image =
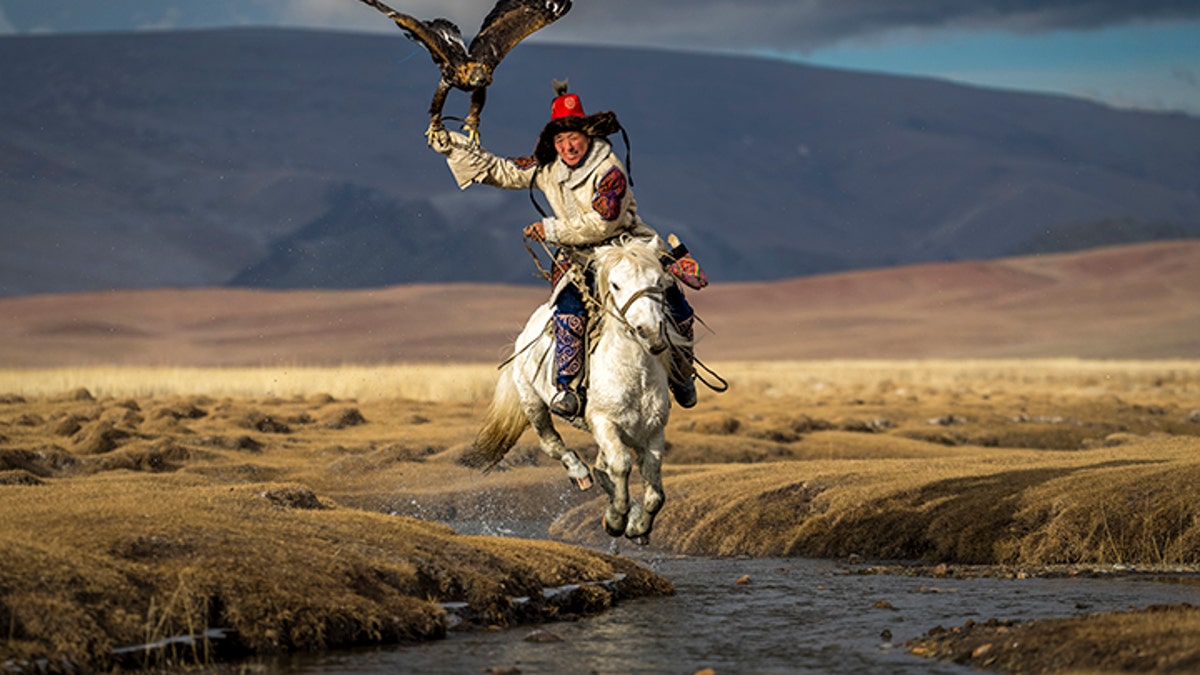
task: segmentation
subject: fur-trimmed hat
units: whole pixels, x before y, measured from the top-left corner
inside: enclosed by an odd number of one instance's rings
[[[579,131],[592,138],[606,138],[622,129],[614,112],[606,111],[587,116],[580,100],[576,94],[568,93],[568,81],[552,80],[556,96],[551,105],[551,120],[540,133],[534,155],[540,166],[549,166],[558,155],[554,145],[554,138],[557,134],[568,131]]]

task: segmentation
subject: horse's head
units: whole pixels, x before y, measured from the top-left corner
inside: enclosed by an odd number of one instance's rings
[[[640,239],[625,237],[615,243],[597,249],[595,257],[597,291],[604,296],[605,304],[616,320],[616,324],[627,331],[653,353],[659,353],[668,347],[667,326],[664,298],[665,291],[674,281],[663,268],[654,246]]]

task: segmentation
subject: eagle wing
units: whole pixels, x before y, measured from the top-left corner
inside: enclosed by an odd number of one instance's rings
[[[485,19],[479,33],[472,41],[468,51],[471,59],[482,63],[490,70],[494,69],[509,51],[528,36],[565,15],[572,6],[571,0],[500,0]]]
[[[405,33],[408,38],[422,45],[429,53],[434,62],[445,70],[449,68],[455,70],[467,61],[468,53],[457,25],[445,19],[436,19],[426,22],[392,9],[379,0],[362,0],[360,1],[379,10],[393,20]]]

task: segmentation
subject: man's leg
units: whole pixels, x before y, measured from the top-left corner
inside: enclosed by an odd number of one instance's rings
[[[582,414],[584,406],[584,392],[577,386],[584,368],[586,317],[581,293],[572,285],[568,285],[557,296],[553,322],[555,341],[555,383],[557,391],[550,404],[551,411],[563,417],[576,417]]]
[[[678,405],[684,408],[691,408],[697,404],[697,394],[694,382],[694,352],[692,343],[694,339],[694,311],[677,284],[667,289],[665,297],[669,313],[680,335],[687,343],[673,347],[674,358],[670,375],[670,387]]]

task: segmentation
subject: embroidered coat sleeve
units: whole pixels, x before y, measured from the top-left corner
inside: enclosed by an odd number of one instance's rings
[[[460,189],[465,189],[475,182],[505,189],[526,189],[530,186],[536,165],[531,158],[508,159],[497,156],[474,144],[457,134],[451,136],[460,136],[466,142],[454,142],[447,157],[447,163]]]
[[[558,245],[591,245],[599,243],[622,232],[634,230],[636,223],[636,205],[625,172],[617,162],[607,162],[597,169],[586,184],[575,190],[566,199],[575,198],[576,214],[556,212],[557,217],[543,219],[547,240]]]

